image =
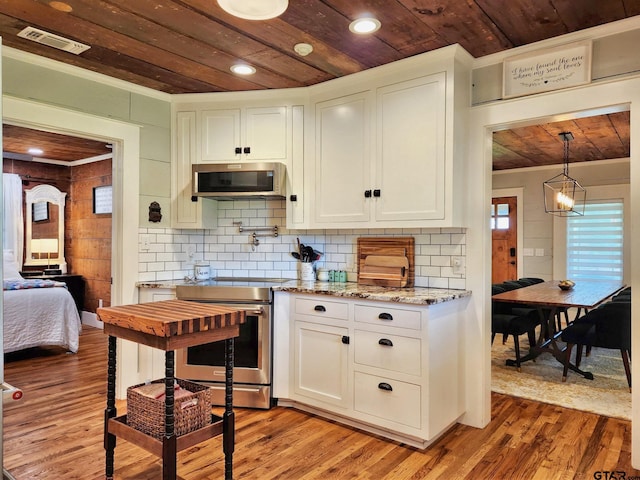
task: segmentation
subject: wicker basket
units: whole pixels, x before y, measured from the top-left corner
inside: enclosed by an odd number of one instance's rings
[[[174,409],[174,431],[177,436],[183,435],[208,425],[211,420],[211,391],[209,387],[184,380],[176,379],[177,384],[182,388],[192,392],[175,400]],[[127,388],[127,424],[136,429],[157,439],[163,439],[165,432],[165,406],[164,395],[159,400],[140,393],[136,389],[146,384],[140,384]],[[160,383],[164,385],[164,378],[151,382],[155,384]]]

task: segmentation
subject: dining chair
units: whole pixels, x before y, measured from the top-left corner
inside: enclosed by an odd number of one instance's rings
[[[564,360],[563,381],[566,381],[569,367],[571,352],[574,346],[578,346],[576,353],[575,366],[579,368],[581,362],[583,346],[620,350],[628,385],[631,392],[631,376],[629,360],[631,355],[631,303],[623,301],[610,301],[597,307],[575,321],[561,333],[561,340],[567,343]]]
[[[503,334],[503,344],[510,334],[513,336],[517,370],[521,371],[521,359],[519,337],[526,333],[528,337],[530,347],[536,344],[535,330],[539,322],[537,312],[520,315],[512,313],[511,307],[508,303],[492,300],[492,328],[491,345],[497,333]],[[501,285],[492,285],[492,296],[506,291]]]

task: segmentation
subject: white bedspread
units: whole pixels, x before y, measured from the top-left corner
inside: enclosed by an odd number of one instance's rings
[[[4,349],[5,353],[38,346],[55,345],[63,347],[75,353],[78,349],[81,326],[80,318],[73,298],[66,288],[58,287],[51,288],[36,288],[4,291]]]

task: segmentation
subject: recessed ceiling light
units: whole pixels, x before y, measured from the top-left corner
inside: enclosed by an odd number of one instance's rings
[[[73,8],[67,3],[59,1],[50,1],[49,4],[51,7],[59,11],[63,12],[68,13],[73,11]]]
[[[44,153],[42,149],[33,147],[28,149],[28,153],[34,155],[41,155]]]
[[[230,70],[234,73],[240,75],[251,75],[255,73],[256,69],[253,67],[249,65],[245,64],[236,64],[232,66],[231,66]]]
[[[349,26],[349,30],[354,33],[361,34],[365,34],[372,33],[378,30],[381,26],[381,22],[377,19],[370,17],[365,18],[360,18],[353,21]]]
[[[250,20],[265,20],[277,17],[287,9],[288,5],[288,0],[218,0],[218,3],[223,10],[237,17]]]

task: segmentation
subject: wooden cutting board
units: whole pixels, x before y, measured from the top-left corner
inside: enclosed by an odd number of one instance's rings
[[[378,255],[366,255],[364,263],[359,273],[360,283],[367,283],[378,285],[383,281],[390,286],[396,286],[403,287],[407,285],[409,265],[409,262],[406,256]]]
[[[358,251],[357,255],[358,263],[358,283],[362,284],[395,287],[410,287],[414,285],[415,271],[415,242],[413,237],[362,237],[357,240]]]

